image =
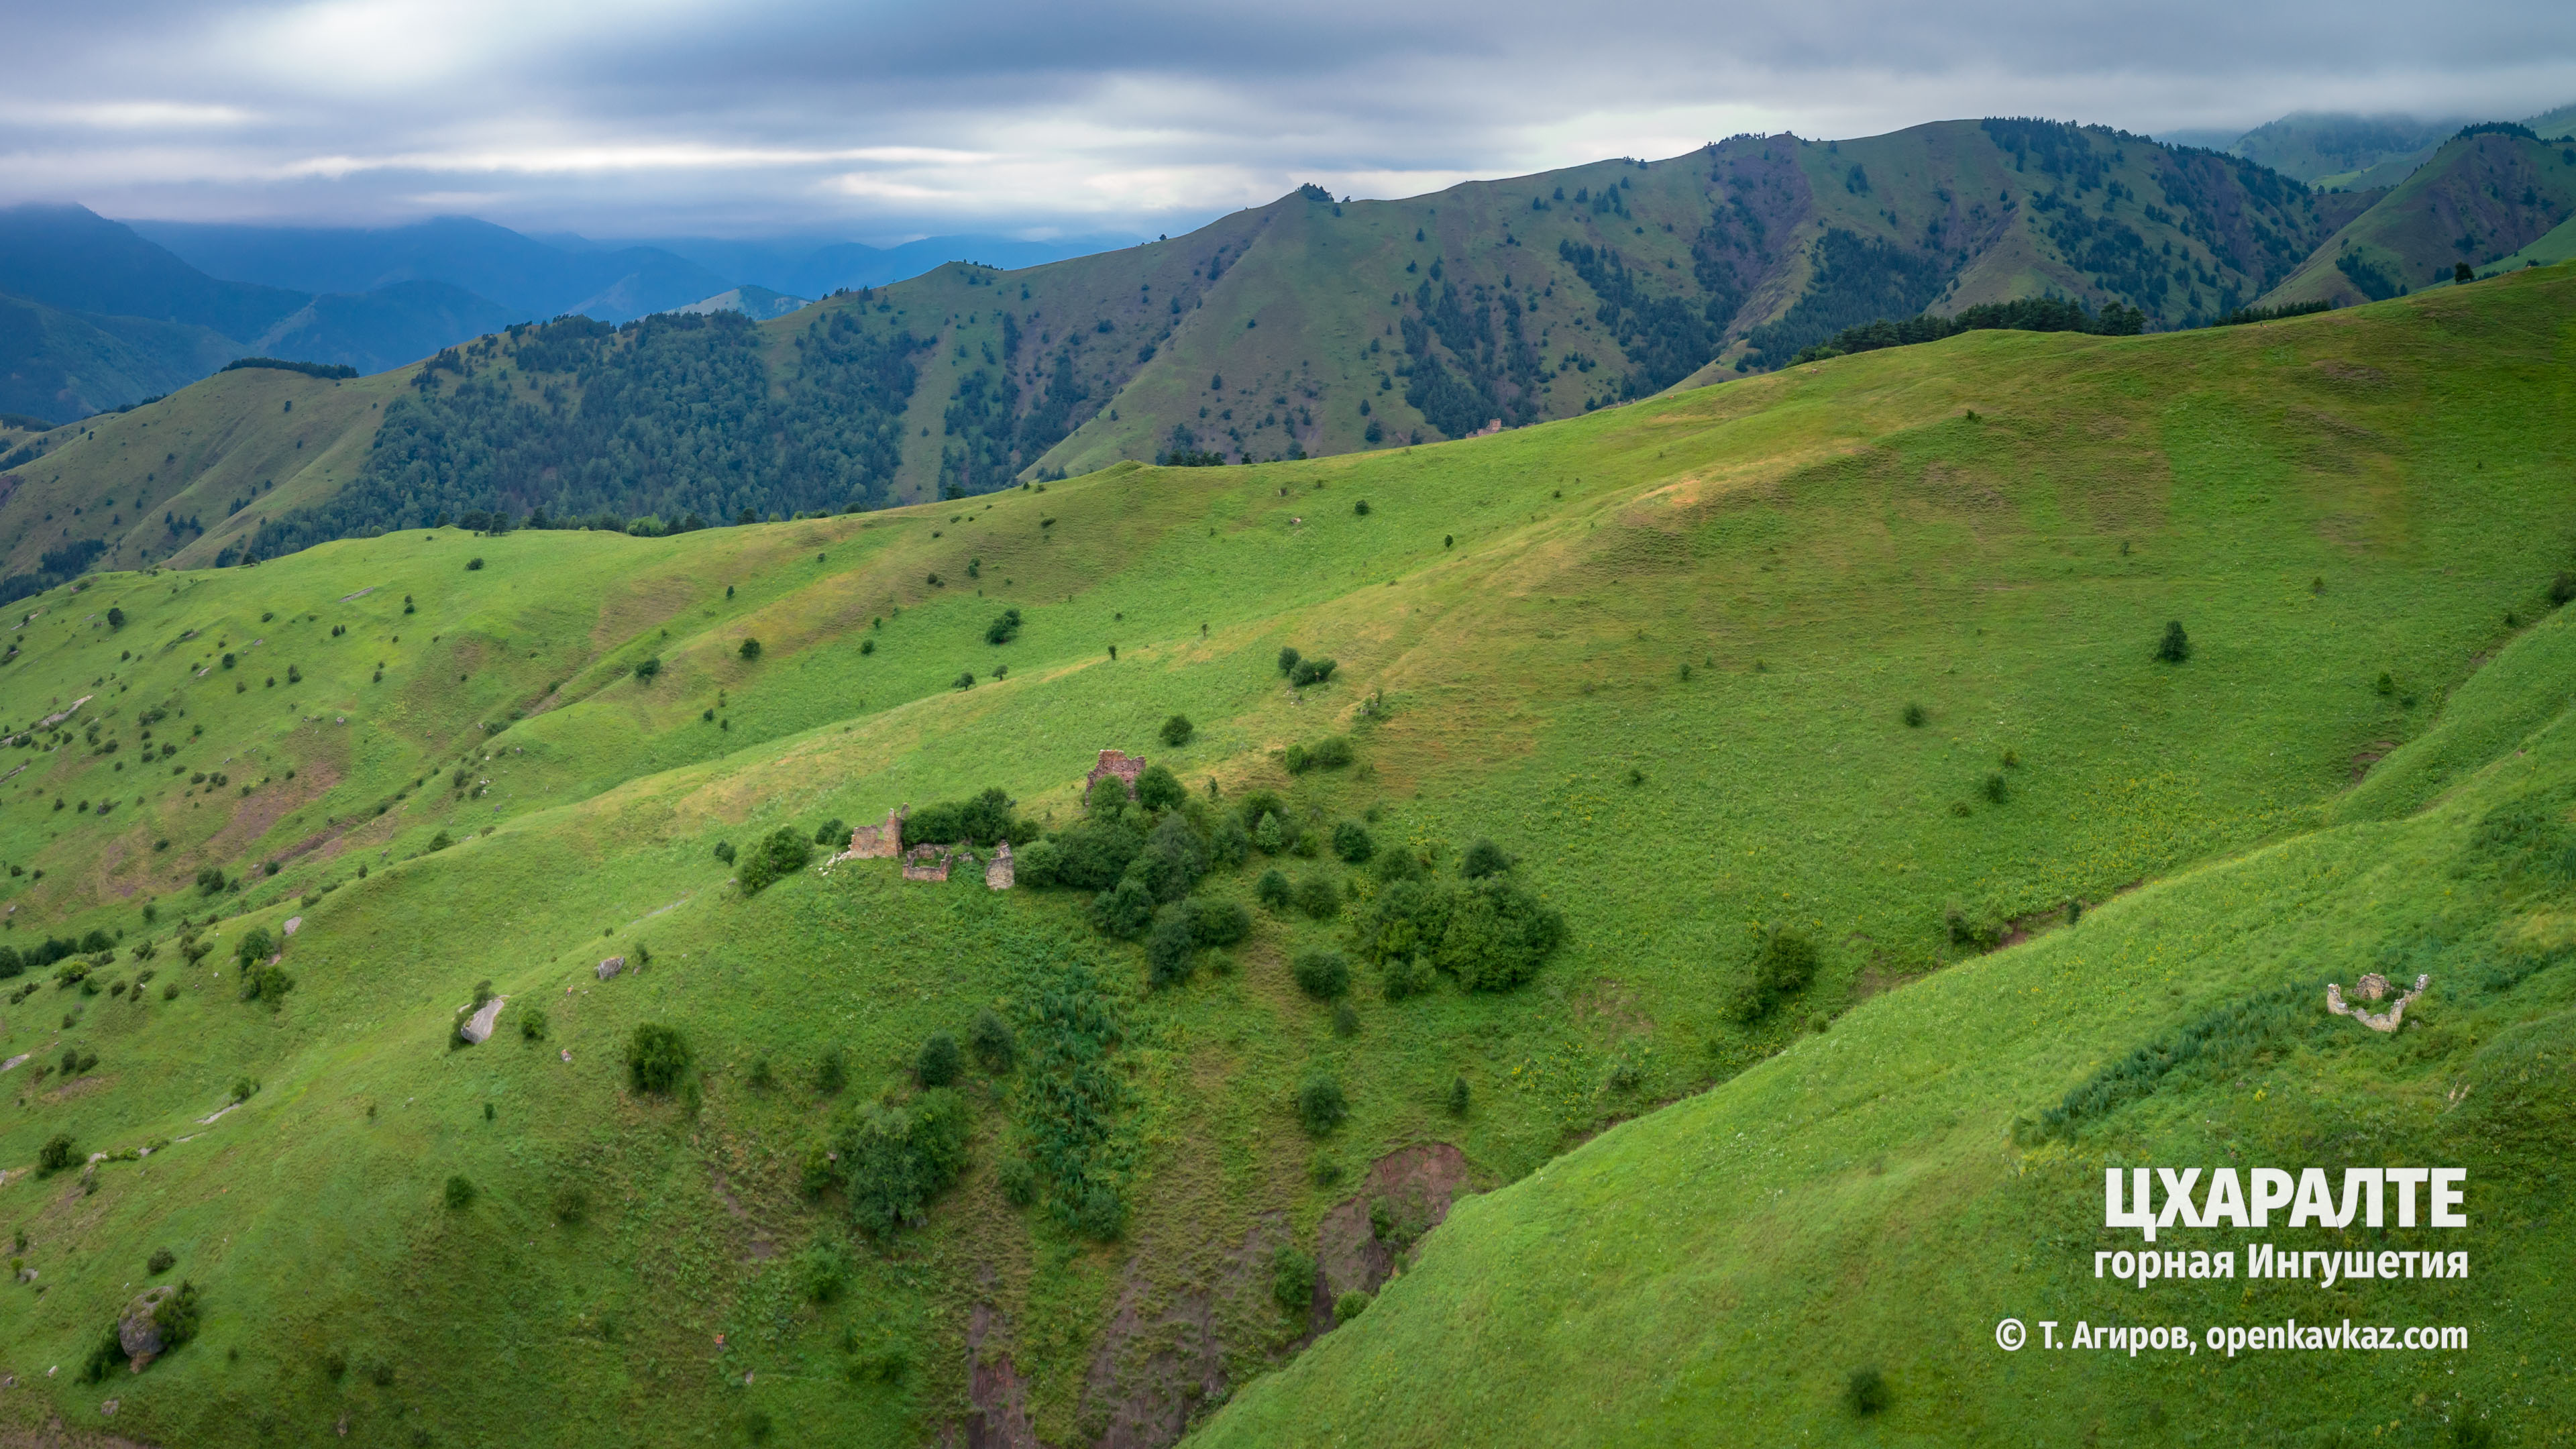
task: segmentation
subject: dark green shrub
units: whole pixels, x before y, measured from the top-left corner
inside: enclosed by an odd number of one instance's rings
[[[642,1023],[635,1027],[629,1038],[626,1056],[632,1090],[638,1092],[665,1096],[675,1090],[687,1076],[694,1058],[684,1038],[674,1028],[654,1023]]]
[[[1359,1018],[1355,1008],[1347,1001],[1339,1001],[1334,1004],[1331,1016],[1332,1030],[1337,1037],[1347,1038],[1356,1035],[1359,1028]]]
[[[838,849],[847,847],[852,831],[841,818],[833,817],[817,828],[813,837],[813,843],[818,846],[830,846]]]
[[[1274,812],[1260,816],[1252,833],[1252,843],[1265,854],[1275,855],[1280,853],[1287,844],[1286,831],[1281,814]],[[1292,752],[1302,747],[1291,746]]]
[[[1881,1372],[1872,1366],[1854,1371],[1847,1380],[1845,1398],[1848,1406],[1855,1415],[1870,1416],[1879,1413],[1889,1407],[1892,1401],[1892,1393]]]
[[[658,657],[649,657],[635,665],[634,674],[640,680],[648,683],[661,673],[662,663]]]
[[[1463,1118],[1468,1114],[1471,1104],[1471,1089],[1467,1080],[1462,1074],[1455,1077],[1446,1097],[1446,1106],[1451,1115]]]
[[[1292,743],[1286,747],[1283,753],[1283,765],[1291,775],[1303,774],[1314,766],[1307,746],[1301,743]]]
[[[1337,1327],[1353,1321],[1365,1311],[1374,1299],[1366,1290],[1354,1289],[1343,1292],[1334,1302],[1334,1322]]]
[[[720,862],[730,865],[734,863],[737,854],[735,848],[728,842],[718,841],[713,850],[713,854]]]
[[[1410,997],[1427,993],[1434,983],[1433,972],[1423,957],[1415,955],[1388,957],[1381,964],[1381,983],[1383,998],[1390,1002],[1399,1002]]]
[[[1230,814],[1217,821],[1209,836],[1210,865],[1229,869],[1239,867],[1248,859],[1252,846],[1251,835],[1242,822]]]
[[[798,1267],[799,1285],[806,1299],[817,1304],[828,1304],[838,1300],[846,1290],[851,1273],[851,1265],[847,1251],[839,1242],[823,1238],[810,1245],[801,1257]]]
[[[1301,659],[1299,651],[1292,647],[1283,647],[1277,656],[1278,670],[1284,676],[1291,675]]]
[[[1468,847],[1461,861],[1460,873],[1463,877],[1473,880],[1499,875],[1511,869],[1513,861],[1490,839],[1480,839]]]
[[[1290,682],[1296,687],[1319,685],[1327,681],[1335,670],[1336,661],[1329,658],[1307,658],[1299,661],[1290,672]]]
[[[1365,827],[1354,821],[1342,821],[1334,827],[1331,837],[1332,848],[1339,858],[1353,865],[1367,862],[1375,853],[1374,841]]]
[[[469,559],[466,567],[468,571],[480,571],[484,566],[484,561],[479,555]]]
[[[962,671],[958,677],[951,682],[951,687],[961,691],[971,689],[976,681],[972,671]]]
[[[989,1007],[978,1012],[969,1030],[968,1048],[986,1072],[996,1075],[1011,1072],[1017,1053],[1016,1037],[1010,1026]]]
[[[847,1073],[845,1052],[839,1044],[826,1046],[818,1058],[815,1076],[817,1094],[825,1096],[836,1095],[846,1087]]]
[[[1292,974],[1299,988],[1308,996],[1319,1001],[1337,1000],[1349,990],[1350,974],[1347,958],[1338,951],[1321,950],[1302,953],[1292,961]]]
[[[969,1126],[966,1105],[953,1090],[929,1089],[903,1105],[868,1103],[842,1115],[839,1134],[840,1159],[854,1216],[864,1229],[880,1237],[925,1220],[929,1203],[953,1182],[963,1166]]]
[[[586,1219],[590,1206],[590,1196],[587,1188],[581,1184],[568,1182],[558,1186],[551,1195],[549,1207],[553,1215],[559,1222],[567,1225],[578,1224]]]
[[[747,637],[741,641],[738,653],[740,658],[746,661],[755,661],[761,657],[762,647],[757,639]]]
[[[1018,636],[1022,623],[1021,612],[1016,608],[1008,608],[988,625],[985,636],[988,645],[999,646],[1010,642]]]
[[[1145,833],[1117,820],[1096,818],[1058,832],[1047,842],[1053,848],[1038,861],[1053,878],[1051,883],[1068,888],[1099,891],[1116,885],[1145,845]]]
[[[150,1256],[147,1262],[147,1271],[150,1276],[157,1276],[168,1271],[177,1262],[174,1251],[164,1246],[156,1249]]]
[[[279,965],[263,965],[249,971],[244,979],[241,996],[244,1001],[266,1003],[274,1011],[282,1002],[282,998],[294,986],[294,978]]]
[[[1185,984],[1193,973],[1195,941],[1190,919],[1189,902],[1178,902],[1163,908],[1156,917],[1146,941],[1149,986],[1160,989]]]
[[[1201,947],[1224,947],[1238,943],[1250,932],[1252,921],[1249,911],[1239,903],[1230,901],[1219,902],[1203,901],[1190,902],[1190,921],[1194,942]]]
[[[1260,904],[1274,912],[1283,911],[1292,904],[1293,892],[1287,877],[1279,870],[1273,868],[1265,871],[1256,881],[1255,894]]]
[[[65,1170],[74,1165],[76,1155],[72,1138],[66,1133],[58,1132],[47,1139],[40,1149],[38,1164],[41,1173],[48,1175]]]
[[[1919,703],[1909,702],[1904,706],[1901,718],[1907,728],[1920,728],[1928,722],[1928,714]]]
[[[1271,1288],[1273,1299],[1284,1312],[1301,1319],[1310,1312],[1318,1281],[1318,1270],[1315,1258],[1292,1246],[1282,1246],[1274,1252]]]
[[[755,894],[772,884],[804,868],[812,859],[812,846],[804,835],[791,826],[782,826],[764,839],[740,865],[738,879],[745,894]]]
[[[1160,738],[1167,747],[1176,749],[1185,746],[1194,735],[1194,725],[1186,716],[1176,713],[1167,718],[1160,730]]]
[[[1187,799],[1187,790],[1169,769],[1160,765],[1152,765],[1141,772],[1136,782],[1135,800],[1146,808],[1157,811],[1177,810]]]
[[[1313,872],[1300,879],[1295,889],[1295,902],[1298,908],[1311,918],[1320,921],[1332,919],[1340,913],[1343,893],[1330,877],[1320,872]]]
[[[1382,884],[1422,878],[1426,871],[1425,863],[1415,851],[1409,847],[1391,849],[1377,852],[1371,861],[1372,872]]]
[[[253,926],[237,943],[235,952],[238,968],[245,970],[276,952],[275,941],[264,927]],[[99,945],[89,945],[85,939],[82,949],[90,951],[107,950],[111,944],[102,933],[93,931],[90,935],[99,941]]]
[[[962,1070],[962,1056],[956,1038],[947,1032],[937,1032],[929,1036],[918,1051],[915,1066],[915,1077],[923,1087],[945,1087],[953,1084]]]
[[[126,1367],[129,1361],[123,1350],[117,1326],[111,1324],[89,1352],[79,1375],[79,1383],[90,1384],[104,1382],[119,1368]]]
[[[1346,736],[1331,736],[1312,745],[1307,753],[1311,767],[1327,769],[1339,769],[1349,766],[1355,758],[1352,746]]]
[[[1156,904],[1153,892],[1139,879],[1131,874],[1094,898],[1091,908],[1092,923],[1103,933],[1115,939],[1128,940],[1143,935],[1153,922]]]
[[[2006,776],[2000,772],[1991,772],[1986,777],[1982,786],[1982,793],[1990,803],[2000,805],[2007,802],[2010,792]]]
[[[444,1201],[450,1209],[462,1209],[471,1205],[476,1195],[476,1189],[470,1181],[461,1175],[451,1175],[446,1180],[444,1187]]]
[[[1812,982],[1818,962],[1816,948],[1802,933],[1776,928],[1765,934],[1728,1004],[1729,1015],[1741,1022],[1752,1022],[1768,1014],[1788,998],[1801,992]]]
[[[1039,1183],[1034,1167],[1023,1157],[1013,1156],[1003,1161],[997,1172],[997,1182],[1004,1199],[1016,1207],[1028,1207],[1037,1200]]]
[[[1276,793],[1268,790],[1254,790],[1237,799],[1235,813],[1248,830],[1256,827],[1266,815],[1285,815],[1287,808],[1285,801]]]
[[[1341,1125],[1349,1115],[1347,1102],[1339,1083],[1327,1074],[1318,1072],[1309,1076],[1301,1085],[1296,1096],[1296,1107],[1300,1121],[1310,1134],[1321,1135]]]
[[[529,1041],[541,1041],[546,1038],[548,1029],[547,1016],[542,1008],[531,1006],[519,1012],[519,1026],[523,1039]]]
[[[2156,657],[2159,661],[2171,664],[2177,664],[2187,661],[2191,654],[2191,646],[2183,625],[2178,619],[2168,623],[2156,651]]]

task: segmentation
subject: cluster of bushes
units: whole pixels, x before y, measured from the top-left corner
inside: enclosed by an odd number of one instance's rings
[[[737,878],[745,895],[756,894],[770,885],[804,868],[812,860],[813,846],[805,836],[793,826],[782,826],[751,848],[737,863]],[[718,859],[733,861],[733,851],[729,845],[721,844],[717,848]]]
[[[1283,647],[1278,654],[1278,670],[1293,686],[1301,688],[1321,684],[1329,680],[1336,667],[1336,660],[1326,657],[1305,657],[1295,647]]]
[[[1349,766],[1356,756],[1347,737],[1333,736],[1311,745],[1291,744],[1285,750],[1284,763],[1291,774],[1301,774],[1314,769],[1339,769]]]
[[[935,804],[914,811],[904,819],[901,831],[903,845],[970,843],[988,848],[1007,840],[1017,847],[1035,840],[1035,828],[1013,815],[1011,798],[1000,787],[990,787],[968,800]]]
[[[1430,989],[1433,971],[1447,973],[1468,990],[1506,990],[1526,982],[1566,937],[1563,916],[1510,878],[1511,860],[1490,842],[1480,841],[1465,853],[1458,881],[1439,880],[1410,851],[1387,851],[1375,857],[1381,888],[1362,908],[1350,931],[1354,955],[1380,970],[1384,996],[1395,1001]]]
[[[1079,964],[1064,971],[1039,997],[1028,1023],[1027,1078],[1022,1097],[1029,1110],[1022,1124],[1021,1154],[1002,1164],[1000,1181],[1007,1197],[1022,1207],[1036,1203],[1043,1192],[1051,1215],[1068,1230],[1105,1242],[1123,1232],[1126,1208],[1118,1186],[1123,1163],[1113,1138],[1116,1118],[1127,1102],[1128,1090],[1110,1060],[1124,1037],[1124,1021],[1116,1005]]]
[[[927,1089],[900,1103],[871,1102],[844,1109],[836,1118],[833,1132],[834,1156],[823,1158],[824,1172],[845,1189],[853,1217],[866,1231],[881,1237],[925,1220],[930,1202],[954,1182],[964,1165],[969,1129],[968,1108],[957,1092],[944,1086]]]
[[[1788,999],[1804,991],[1813,980],[1819,960],[1815,947],[1802,933],[1776,927],[1766,932],[1725,1007],[1730,1018],[1747,1025],[1764,1018]]]

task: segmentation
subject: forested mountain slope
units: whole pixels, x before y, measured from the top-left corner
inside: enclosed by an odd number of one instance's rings
[[[2135,337],[1970,333],[1494,436],[1244,469],[1128,466],[981,498],[654,537],[407,527],[250,566],[95,573],[12,607],[0,666],[0,1194],[31,1278],[6,1284],[11,1429],[103,1421],[136,1443],[1169,1442],[1261,1377],[1243,1433],[1410,1430],[1487,1380],[1448,1353],[1515,1342],[1567,1303],[1562,1259],[1482,1273],[1473,1302],[1440,1303],[1522,1207],[1592,1175],[1668,1116],[1764,1137],[1699,1185],[1600,1189],[1723,1236],[1794,1218],[1745,1277],[1735,1247],[1511,1226],[1589,1254],[1613,1347],[1663,1309],[1621,1296],[1645,1272],[1682,1286],[1736,1273],[1678,1340],[1722,1347],[1687,1392],[1725,1380],[1755,1427],[1824,1430],[1841,1356],[1787,1352],[1818,1296],[1893,1283],[1851,1350],[1897,1395],[1879,1422],[1938,1438],[1943,1425],[2087,1426],[2031,1381],[1953,1371],[1924,1314],[1991,1296],[1926,1280],[1911,1243],[2069,1203],[2103,1130],[2035,1159],[2030,1183],[1994,1195],[2012,1116],[2055,1105],[2104,1061],[2277,982],[2258,955],[2191,969],[2221,911],[2281,932],[2380,868],[2451,913],[2421,930],[2387,913],[2404,953],[2498,936],[2491,897],[2392,820],[2450,791],[2434,836],[2490,806],[2483,768],[2522,744],[2564,691],[2481,702],[2565,639],[2552,582],[2576,560],[2565,366],[2576,269],[2547,270],[2266,326]],[[561,384],[528,350],[693,345],[693,333],[523,336],[434,380],[247,377],[241,412],[302,418]],[[2357,1391],[2260,1406],[2284,1431],[2500,1409],[2501,1384],[2419,1385],[2367,1369]],[[1492,1396],[1569,1437],[1614,1438],[1663,1411],[1579,1367]],[[193,1285],[196,1336],[138,1374],[100,1353],[117,1314],[155,1282]],[[904,880],[893,860],[825,861],[850,828],[909,803],[913,841],[978,843],[947,881]],[[2252,1135],[2343,1131],[2350,1100],[2289,1060],[2260,1106],[2228,1099]],[[2103,1433],[2180,1414],[2244,1378],[2129,1380]],[[1877,1231],[1886,1195],[1955,1184],[1968,1208],[1905,1233]],[[1360,1411],[1393,1355],[1444,1371],[1415,1401]],[[2479,1076],[2480,1132],[2556,1130]],[[2287,868],[2128,890],[2269,845]],[[1168,770],[1082,794],[1112,747]],[[1699,1277],[1671,1276],[1655,1244],[1711,1245]],[[1521,1184],[1436,1226],[1462,1193]]]
[[[2486,267],[2535,241],[2576,214],[2576,142],[2542,143],[2521,127],[2503,127],[2456,135],[2413,173],[2341,229],[2262,300],[2267,306],[2324,300],[2345,306],[2451,280],[2457,266]]]

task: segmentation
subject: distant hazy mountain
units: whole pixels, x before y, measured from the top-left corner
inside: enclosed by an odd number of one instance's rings
[[[0,290],[70,312],[147,318],[208,328],[232,338],[254,337],[308,300],[301,292],[241,280],[219,281],[126,227],[78,206],[29,205],[0,208]]]
[[[523,318],[499,303],[443,282],[410,279],[358,294],[337,293],[318,296],[257,339],[251,350],[265,356],[351,365],[363,373],[375,373],[426,357],[456,342],[495,331]]]
[[[737,280],[804,297],[823,297],[838,289],[877,286],[918,276],[948,262],[969,261],[1012,270],[1133,245],[1139,237],[1099,236],[1032,241],[990,235],[966,234],[925,238],[888,248],[828,239],[731,240],[703,238],[660,238],[615,244],[651,248],[678,255]],[[577,237],[562,237],[559,244],[598,246]]]
[[[210,373],[245,351],[238,343],[208,328],[188,323],[67,311],[26,299],[0,296],[0,411],[59,423],[176,390]]]
[[[392,228],[306,228],[152,221],[131,222],[135,230],[208,274],[313,293],[360,293],[406,280],[444,283],[492,300],[523,321],[579,311],[611,323],[687,304],[732,286],[736,279],[650,246],[568,250],[490,223],[463,217],[444,217]]]

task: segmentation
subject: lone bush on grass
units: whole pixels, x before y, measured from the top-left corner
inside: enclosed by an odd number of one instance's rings
[[[2168,622],[2156,651],[2156,659],[2172,665],[2187,661],[2191,657],[2192,648],[2181,620],[2173,620]]]
[[[1160,730],[1160,738],[1167,747],[1176,749],[1185,746],[1194,735],[1195,727],[1185,715],[1176,713],[1167,718]]]
[[[1986,776],[1982,786],[1982,793],[1989,803],[1999,805],[2008,802],[2010,791],[2006,776],[2000,772],[1991,772]]]
[[[168,1271],[175,1265],[176,1255],[170,1248],[163,1246],[156,1249],[150,1256],[147,1262],[147,1271],[150,1276],[158,1276]]]
[[[1301,992],[1318,1001],[1336,1001],[1347,993],[1351,981],[1347,959],[1339,951],[1319,950],[1302,953],[1292,961],[1292,974]]]
[[[842,1047],[836,1044],[826,1047],[818,1058],[815,1076],[817,1094],[825,1096],[837,1095],[845,1087],[847,1079],[846,1057]]]
[[[737,877],[745,894],[756,894],[770,885],[802,869],[812,858],[812,846],[803,834],[791,826],[782,826],[763,840],[741,864]]]
[[[1845,1396],[1847,1405],[1855,1415],[1867,1417],[1883,1412],[1892,1402],[1892,1393],[1882,1373],[1873,1366],[1853,1371],[1847,1381]]]
[[[1001,1075],[1011,1071],[1017,1055],[1017,1040],[1011,1028],[993,1009],[985,1008],[978,1012],[969,1030],[968,1047],[982,1068],[990,1074]]]
[[[1465,878],[1472,880],[1496,876],[1506,872],[1512,867],[1512,860],[1491,839],[1480,839],[1468,847],[1461,861],[1460,873]]]
[[[1310,1311],[1318,1280],[1317,1264],[1312,1256],[1292,1246],[1283,1246],[1274,1251],[1271,1290],[1274,1301],[1286,1313],[1301,1318]]]
[[[916,1056],[915,1075],[923,1087],[947,1087],[954,1083],[961,1071],[962,1057],[956,1038],[948,1032],[937,1032],[929,1036],[923,1043]]]
[[[1300,1121],[1310,1134],[1322,1135],[1341,1125],[1348,1117],[1348,1104],[1342,1089],[1330,1075],[1319,1072],[1310,1075],[1301,1085],[1295,1098]]]
[[[73,1165],[76,1156],[72,1139],[68,1134],[58,1132],[47,1139],[40,1149],[39,1164],[40,1173],[50,1175],[67,1169]]]
[[[1329,680],[1336,667],[1336,661],[1329,658],[1306,658],[1297,662],[1290,672],[1289,677],[1292,685],[1300,688],[1323,684]]]
[[[519,1013],[519,1027],[523,1039],[532,1042],[545,1040],[549,1026],[543,1008],[531,1006]]]
[[[1320,872],[1311,872],[1299,881],[1296,888],[1296,906],[1311,918],[1320,921],[1332,919],[1340,913],[1342,896],[1332,879]]]
[[[1300,652],[1293,647],[1282,647],[1277,657],[1278,672],[1284,676],[1291,675],[1301,660]]]
[[[1928,722],[1928,715],[1923,706],[1915,702],[1909,702],[1903,708],[1901,718],[1907,728],[1921,728]]]
[[[476,1189],[468,1179],[461,1175],[451,1175],[446,1180],[443,1192],[446,1205],[453,1210],[469,1207],[476,1197]]]
[[[667,1096],[680,1085],[692,1065],[693,1056],[684,1038],[674,1028],[656,1023],[643,1023],[636,1026],[630,1036],[626,1056],[632,1089],[639,1093]]]

